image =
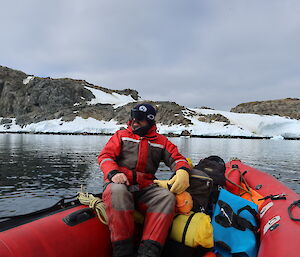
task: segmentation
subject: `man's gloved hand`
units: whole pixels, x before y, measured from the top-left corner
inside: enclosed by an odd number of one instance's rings
[[[183,169],[180,169],[176,171],[176,175],[168,181],[168,184],[172,184],[170,191],[174,193],[179,194],[185,191],[189,186],[189,174],[187,171]]]
[[[157,184],[157,185],[161,187],[169,190],[171,187],[172,185],[168,182],[171,180],[154,180],[153,182]]]
[[[174,193],[179,194],[185,191],[189,186],[189,176],[188,172],[182,169],[180,169],[176,171],[176,175],[172,178],[169,180],[154,180],[154,183],[163,188],[165,188],[169,190]]]

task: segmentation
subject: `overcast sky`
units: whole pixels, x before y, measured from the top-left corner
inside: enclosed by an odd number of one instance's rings
[[[228,110],[240,103],[244,102],[292,97],[300,98],[300,0],[108,0],[53,0],[49,1],[33,0],[1,0],[0,27],[0,65],[21,70],[29,74],[45,77],[68,77],[82,79],[94,84],[114,89],[134,88],[144,99],[173,101],[189,107],[206,106],[222,110]]]

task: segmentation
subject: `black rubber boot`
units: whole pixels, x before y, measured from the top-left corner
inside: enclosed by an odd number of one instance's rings
[[[123,240],[115,242],[112,243],[113,253],[113,257],[134,257],[134,245],[132,239],[125,239],[127,240]]]
[[[162,247],[158,242],[151,240],[145,240],[141,242],[138,250],[137,257],[160,257],[162,249]]]

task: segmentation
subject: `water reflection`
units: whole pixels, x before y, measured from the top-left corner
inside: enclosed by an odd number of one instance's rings
[[[101,192],[101,175],[96,160],[99,151],[103,146],[104,140],[98,141],[99,137],[69,136],[47,135],[33,135],[1,134],[0,139],[0,202],[1,206],[0,211],[0,216],[5,216],[1,213],[22,213],[46,207],[54,203],[62,197],[68,197],[77,193],[81,184],[86,184],[90,179],[91,174],[93,174],[93,179],[98,180],[97,190],[91,190]],[[88,184],[93,186],[93,183]]]
[[[76,194],[83,183],[89,192],[98,193],[102,191],[102,175],[99,169],[96,159],[99,153],[109,138],[104,136],[40,135],[14,134],[0,134],[0,216],[19,214],[47,207],[62,197],[68,197]],[[298,156],[300,155],[300,141],[245,140],[233,139],[220,139],[186,138],[171,138],[178,147],[181,153],[191,158],[195,164],[202,158],[211,155],[218,155],[227,161],[232,157],[238,157],[246,163],[264,171],[274,174],[283,182],[287,184],[293,189],[300,193],[300,183],[299,178],[300,168]],[[157,178],[168,178],[171,174],[168,168],[162,163],[157,174]]]

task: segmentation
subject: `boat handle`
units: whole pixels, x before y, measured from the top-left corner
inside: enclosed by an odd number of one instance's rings
[[[288,208],[288,212],[290,219],[294,221],[298,221],[299,223],[300,219],[300,218],[297,218],[293,217],[292,213],[292,209],[296,206],[298,206],[300,209],[300,200],[296,200],[298,201],[294,201]]]
[[[95,217],[95,213],[94,213],[93,209],[87,207],[76,211],[66,216],[62,219],[64,223],[70,226],[74,226],[79,224],[94,217]]]
[[[273,229],[274,231],[274,224],[278,222],[279,220],[280,222],[280,216],[276,216],[274,217],[268,221],[265,225],[263,229],[263,234],[267,234],[266,233],[271,227],[273,227],[272,231]]]

